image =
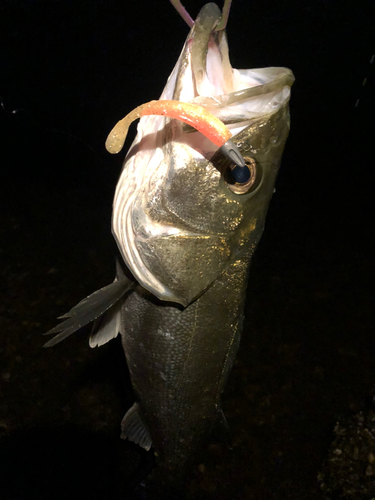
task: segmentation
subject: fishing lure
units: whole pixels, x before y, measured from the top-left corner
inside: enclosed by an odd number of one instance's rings
[[[200,132],[214,144],[219,147],[221,152],[231,161],[231,173],[234,180],[237,184],[245,184],[250,178],[250,171],[245,162],[238,148],[231,140],[232,134],[222,121],[203,107],[195,104],[171,100],[154,100],[139,106],[132,111],[116,124],[110,133],[106,141],[106,147],[109,152],[113,154],[120,152],[123,147],[128,131],[130,124],[138,118],[149,115],[160,115],[172,118],[175,118],[188,124]]]

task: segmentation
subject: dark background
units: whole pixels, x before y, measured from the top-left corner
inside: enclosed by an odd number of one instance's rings
[[[158,98],[183,46],[189,29],[166,0],[128,2],[116,0],[34,1],[2,0],[0,7],[1,182],[0,243],[1,274],[0,327],[0,499],[127,499],[133,484],[148,465],[148,456],[130,443],[118,440],[120,420],[131,402],[122,352],[117,340],[95,351],[88,348],[88,328],[50,350],[41,349],[45,339],[40,335],[54,325],[58,317],[85,296],[113,280],[116,249],[110,231],[111,204],[123,156],[109,156],[103,142],[115,122],[139,104]],[[242,344],[223,402],[231,433],[229,438],[213,434],[198,455],[186,488],[190,499],[275,499],[372,498],[375,494],[370,452],[375,454],[375,437],[362,455],[353,451],[362,444],[352,444],[337,473],[327,461],[336,421],[349,422],[360,410],[371,422],[375,379],[374,284],[374,120],[375,112],[374,72],[374,2],[234,0],[227,30],[232,67],[289,66],[296,75],[291,102],[291,130],[264,234],[252,263]],[[186,0],[185,6],[194,18],[203,2]]]

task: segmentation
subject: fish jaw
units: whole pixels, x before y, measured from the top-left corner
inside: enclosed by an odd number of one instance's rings
[[[185,307],[203,293],[215,280],[227,265],[239,256],[246,246],[254,249],[262,231],[265,215],[274,184],[289,126],[287,106],[293,77],[289,70],[282,68],[268,68],[261,70],[233,70],[230,65],[225,32],[214,32],[213,28],[221,13],[213,3],[203,8],[187,38],[184,48],[160,98],[196,102],[204,106],[225,122],[234,135],[233,140],[244,156],[249,155],[257,161],[262,178],[256,190],[248,194],[237,195],[230,190],[224,178],[216,147],[199,132],[193,132],[179,122],[168,118],[151,116],[142,118],[139,123],[137,136],[126,158],[116,190],[113,207],[112,230],[121,253],[131,272],[141,285],[161,300],[179,303]]]

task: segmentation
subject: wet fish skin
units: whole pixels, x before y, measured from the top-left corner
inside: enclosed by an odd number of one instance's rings
[[[92,347],[103,344],[120,333],[136,400],[122,421],[122,435],[147,449],[152,446],[158,457],[158,467],[153,474],[156,491],[166,494],[179,488],[201,438],[221,414],[220,398],[239,345],[250,260],[263,231],[268,206],[271,199],[282,154],[289,130],[288,100],[293,79],[291,71],[282,67],[231,72],[225,32],[211,32],[221,13],[216,4],[207,4],[197,18],[161,98],[196,102],[207,107],[231,128],[234,142],[244,158],[256,163],[256,181],[246,194],[232,192],[226,180],[227,160],[201,135],[178,122],[164,117],[147,117],[140,120],[137,136],[125,160],[116,191],[113,207],[112,230],[122,256],[135,279],[129,280],[118,266],[116,283],[108,287],[111,297],[103,293],[91,295],[65,316],[69,319],[48,333],[62,332],[48,344],[53,344],[77,330],[89,319],[98,319],[89,341]],[[113,305],[112,297],[118,297]]]
[[[255,192],[245,196],[241,230],[235,240],[235,256],[214,281],[200,296],[186,307],[162,301],[138,285],[124,303],[121,314],[124,333],[121,337],[134,390],[147,426],[150,431],[154,448],[158,454],[160,488],[171,488],[168,478],[173,477],[173,482],[184,473],[201,438],[221,415],[220,397],[239,346],[250,259],[262,234],[267,207],[273,191],[279,163],[265,160],[276,153],[261,149],[257,157],[263,171],[262,183]],[[251,137],[253,144],[269,141],[255,136],[280,130],[280,141],[277,150],[282,149],[287,133],[288,112],[285,105],[276,115],[256,121],[235,139],[244,154]]]
[[[166,118],[140,120],[136,139],[127,156],[116,190],[113,208],[112,230],[123,258],[139,283],[125,300],[121,310],[121,338],[144,431],[133,432],[142,425],[129,427],[127,414],[123,419],[122,436],[134,441],[152,443],[158,457],[158,467],[154,473],[154,487],[165,493],[179,488],[200,440],[221,413],[220,398],[239,345],[250,260],[262,233],[269,202],[273,193],[277,174],[289,128],[289,87],[293,81],[292,72],[282,68],[255,70],[254,77],[262,79],[263,85],[253,82],[246,95],[246,83],[232,81],[225,33],[212,33],[212,26],[221,13],[214,4],[208,4],[201,11],[187,39],[185,46],[161,98],[182,100],[209,99],[195,90],[197,86],[210,89],[211,81],[217,79],[217,86],[224,92],[241,90],[238,95],[216,92],[214,112],[230,122],[235,134],[232,139],[245,159],[250,158],[256,163],[257,181],[247,194],[235,194],[225,180],[226,160],[213,150],[200,134],[190,131],[180,122]],[[213,59],[222,73],[208,75],[208,58]],[[265,99],[266,104],[255,105],[254,88],[258,84],[259,100]],[[199,79],[195,78],[194,67],[200,74]],[[201,68],[206,64],[206,77]]]
[[[223,272],[210,289],[191,305],[183,309],[171,304],[166,304],[152,297],[139,286],[131,295],[122,310],[122,315],[127,331],[122,340],[134,390],[139,399],[143,415],[151,434],[154,448],[158,454],[159,472],[162,482],[168,483],[171,475],[176,479],[185,473],[185,469],[192,458],[201,438],[220,415],[220,397],[237,350],[242,328],[248,257],[244,255]]]
[[[284,68],[267,68],[263,70],[247,70],[232,72],[228,57],[228,51],[225,33],[211,32],[215,17],[220,19],[220,11],[215,4],[207,4],[201,11],[189,35],[179,59],[160,98],[186,101],[198,99],[210,107],[215,102],[212,112],[219,115],[235,135],[233,139],[243,154],[255,159],[258,165],[258,175],[263,185],[260,192],[239,196],[230,191],[220,171],[221,163],[219,157],[212,161],[216,149],[209,140],[197,132],[190,133],[181,122],[163,117],[148,117],[140,119],[137,136],[129,152],[117,185],[113,206],[112,231],[125,262],[139,283],[160,299],[179,303],[185,307],[195,299],[215,280],[238,251],[238,246],[247,242],[245,226],[266,213],[267,204],[253,203],[259,196],[272,195],[273,188],[269,191],[265,184],[273,184],[275,179],[271,172],[277,171],[289,126],[288,114],[284,113],[282,121],[274,118],[289,100],[289,88],[294,79],[291,71]],[[207,71],[202,77],[202,61],[198,54],[203,51]],[[264,171],[263,163],[274,167]],[[222,95],[230,87],[234,92]],[[207,96],[208,91],[214,93],[214,98]],[[262,93],[264,86],[268,89],[267,95]]]

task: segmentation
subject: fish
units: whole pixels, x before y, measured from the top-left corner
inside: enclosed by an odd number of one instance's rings
[[[117,263],[115,281],[84,299],[62,317],[63,321],[46,334],[58,334],[45,345],[53,346],[90,322],[95,321],[89,342],[91,347],[100,346],[120,335],[136,400],[121,422],[121,436],[155,453],[157,465],[151,475],[164,495],[177,490],[188,470],[199,444],[217,419],[222,420],[221,397],[238,349],[244,316],[244,308],[250,261],[264,229],[264,224],[289,130],[289,98],[294,76],[288,68],[273,67],[247,70],[232,69],[225,29],[216,29],[223,14],[213,2],[202,8],[191,28],[180,56],[159,99],[194,104],[203,108],[223,122],[231,134],[231,140],[248,168],[250,179],[244,183],[233,181],[231,161],[205,135],[178,119],[160,115],[141,116],[136,137],[125,158],[113,201],[112,229],[121,257]],[[117,140],[114,133],[108,137]]]

